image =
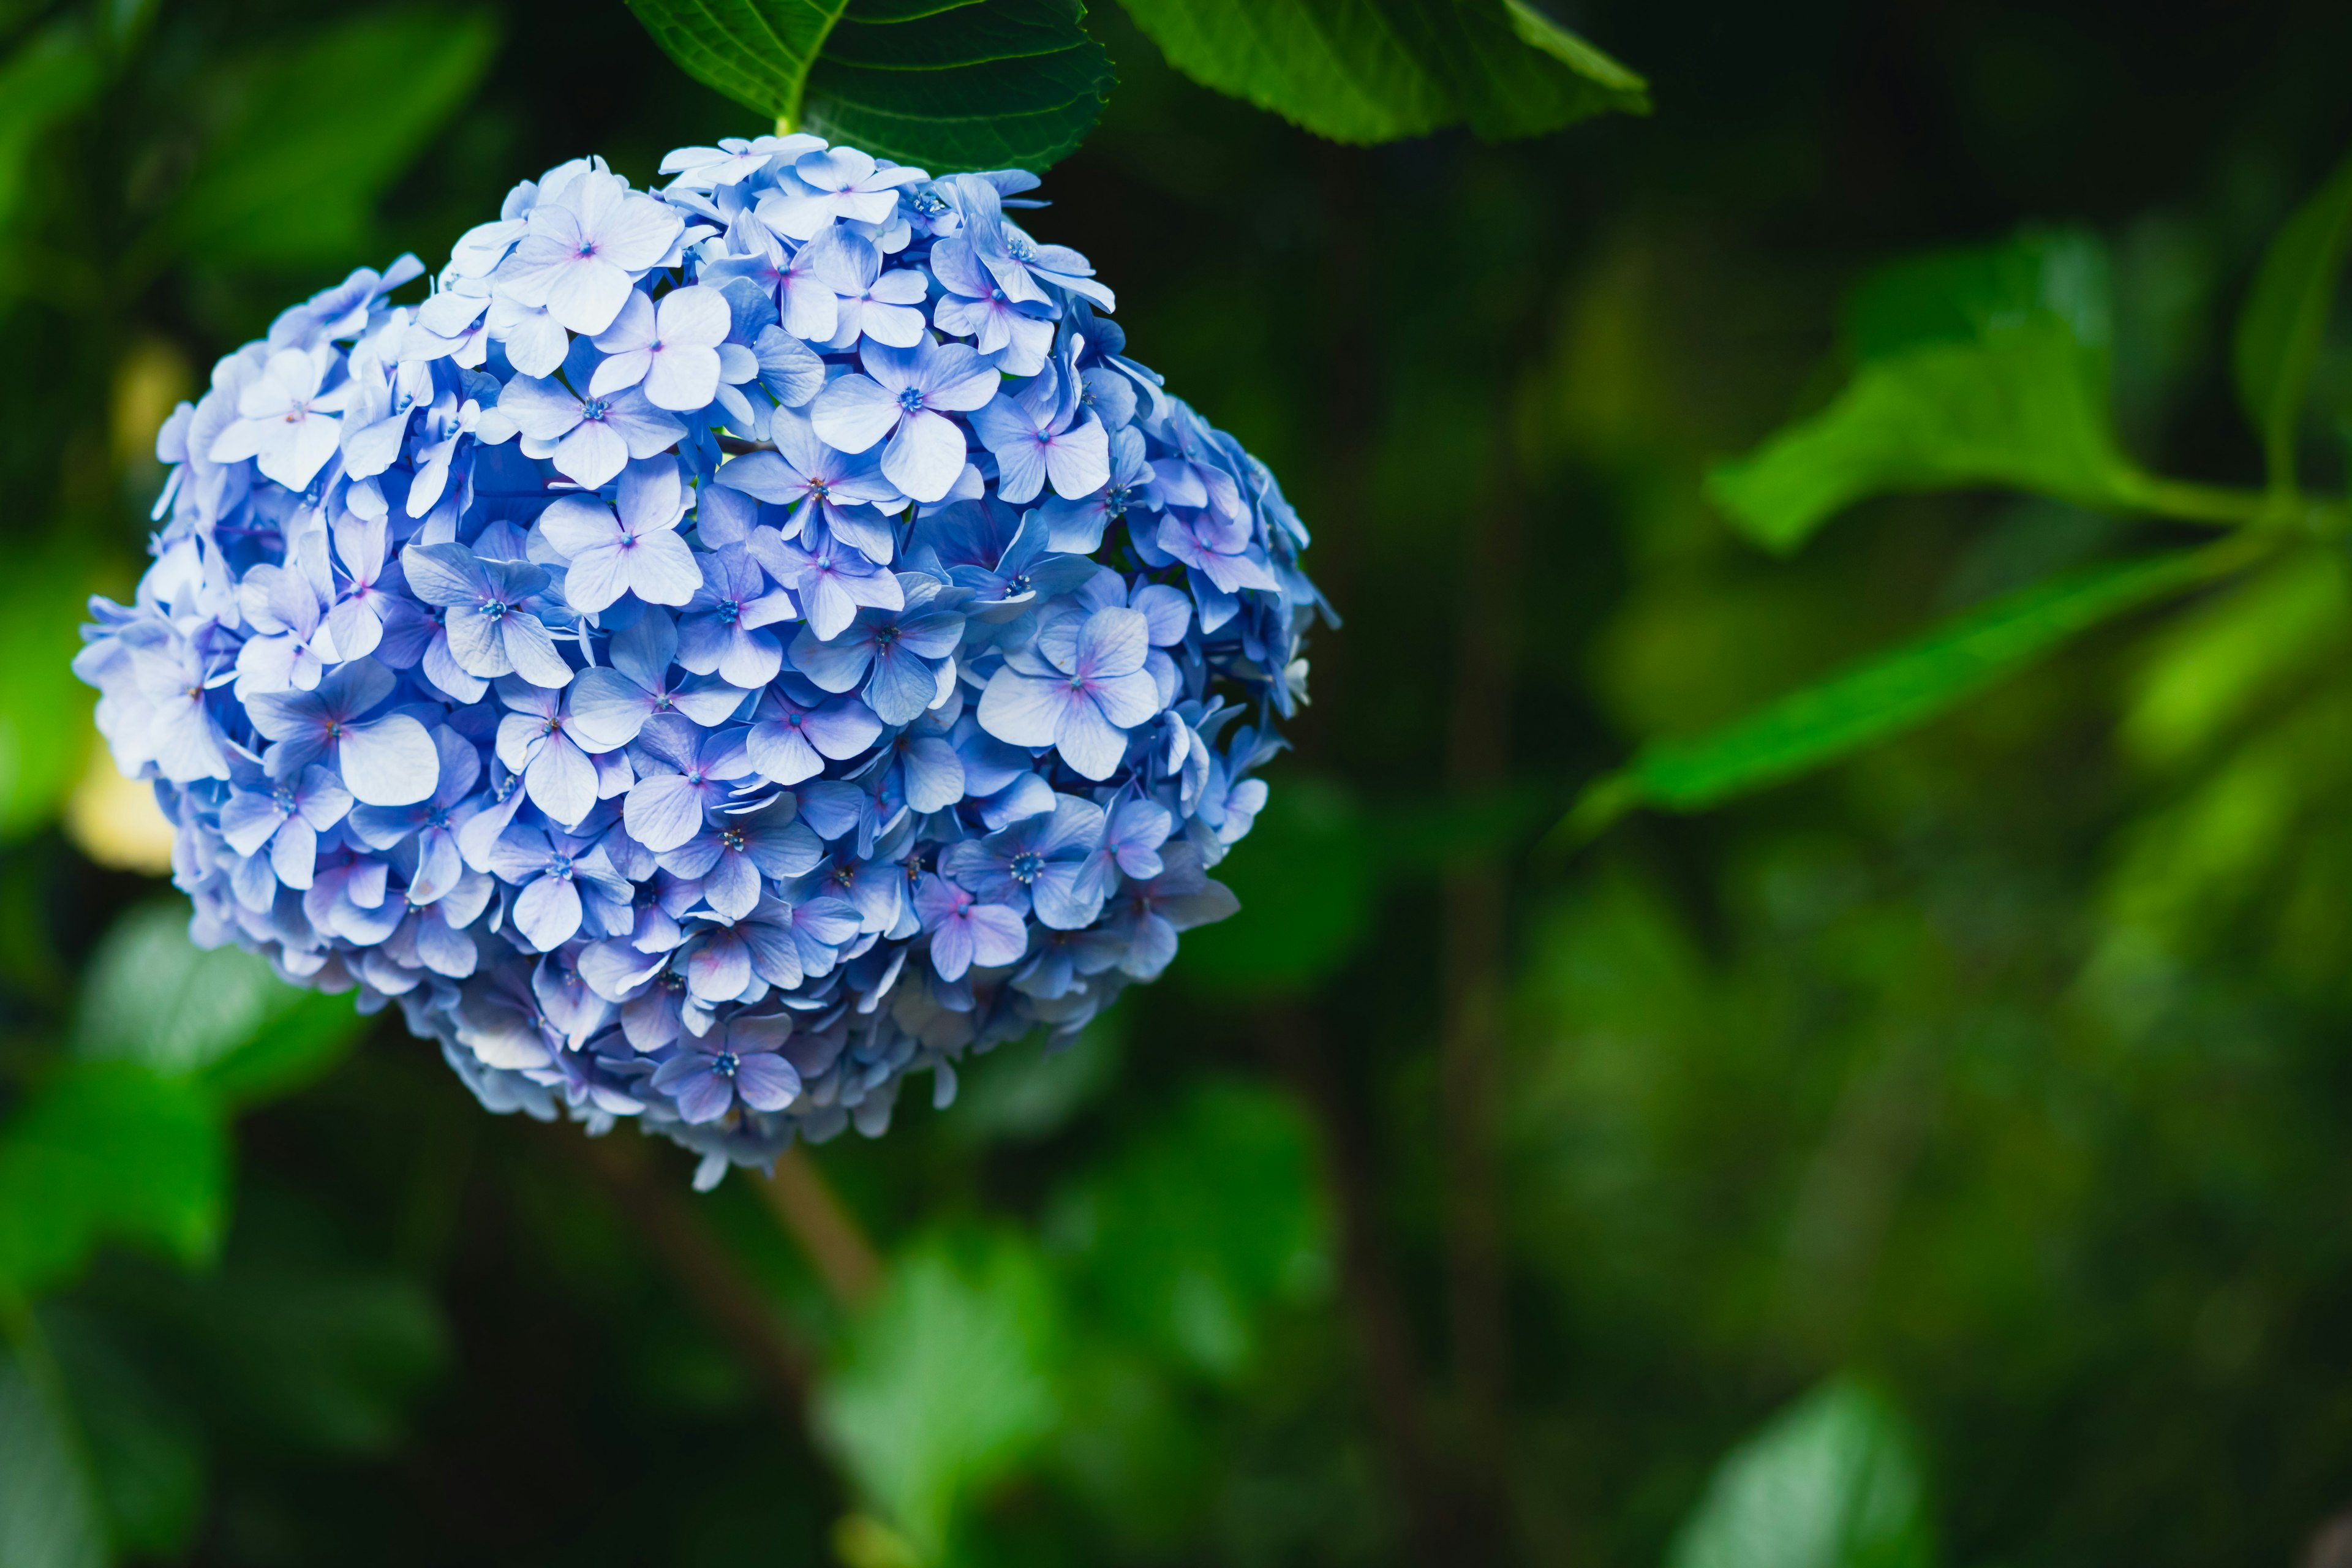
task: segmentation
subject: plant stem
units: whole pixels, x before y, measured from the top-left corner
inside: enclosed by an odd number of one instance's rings
[[[797,1242],[837,1304],[855,1308],[871,1300],[882,1285],[885,1268],[877,1250],[803,1149],[796,1144],[777,1158],[772,1178],[756,1184],[755,1189]]]

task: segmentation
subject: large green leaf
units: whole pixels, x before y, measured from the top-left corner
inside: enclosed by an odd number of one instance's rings
[[[2109,405],[2105,263],[2095,241],[2074,234],[2029,234],[2004,246],[1924,258],[1887,269],[1859,289],[1848,312],[1848,343],[1858,363],[1853,379],[1822,413],[1780,430],[1753,455],[1713,469],[1708,491],[1744,532],[1771,550],[1791,551],[1845,506],[1877,494],[1991,484],[2019,487],[2093,507],[2128,508],[2145,503],[2152,486],[2115,441]]]
[[[72,1276],[101,1240],[121,1240],[152,1247],[189,1262],[209,1256],[217,1245],[225,1215],[227,1163],[222,1122],[208,1096],[185,1080],[168,1079],[136,1062],[73,1060],[38,1085],[0,1129],[0,1299],[27,1296]]]
[[[888,1287],[853,1333],[846,1359],[819,1389],[814,1413],[817,1426],[865,1496],[928,1562],[943,1557],[962,1507],[1024,1461],[1052,1431],[1058,1410],[1051,1375],[1056,1352],[1055,1306],[1048,1279],[1032,1246],[1014,1236],[985,1236],[925,1240],[894,1261]]]
[[[2352,158],[2299,208],[2273,241],[2237,325],[2233,358],[2239,398],[2263,446],[2270,483],[2275,490],[2296,485],[2295,438],[2302,405],[2352,238]]]
[[[2212,579],[2245,562],[2247,551],[2235,542],[2096,566],[2032,585],[1970,611],[1912,643],[1874,657],[1701,738],[1650,743],[1627,769],[1588,786],[1558,832],[1571,841],[1582,840],[1643,804],[1694,812],[1798,776],[1931,719],[2075,635],[2126,611]]]
[[[1539,133],[1610,109],[1641,112],[1648,107],[1643,80],[1523,0],[1128,0],[1128,11],[1180,70],[1213,89],[1244,100],[1331,140],[1359,143],[1393,141],[1459,122],[1493,139]]]
[[[630,0],[632,9],[657,42],[691,75],[771,119],[935,172],[1018,166],[1041,170],[1074,150],[1093,128],[1113,79],[1108,57],[1083,28],[1084,7],[1075,0]]]
[[[233,946],[205,952],[189,940],[187,903],[173,899],[133,910],[119,920],[101,944],[88,971],[77,1024],[76,1048],[86,1058],[137,1060],[167,1076],[195,1078],[209,1090],[230,1100],[250,1100],[289,1089],[331,1066],[362,1027],[351,997],[328,995],[280,981],[265,958]]]
[[[1221,1379],[1236,1380],[1251,1370],[1270,1306],[1311,1298],[1328,1280],[1329,1242],[1309,1125],[1295,1104],[1265,1088],[1243,1083],[1211,1083],[1193,1091],[1158,1126],[1126,1147],[1109,1165],[1075,1185],[1057,1204],[1047,1229],[1091,1298],[1132,1344]]]
[[[1776,552],[1794,549],[1825,521],[1856,501],[1879,494],[1989,485],[2014,486],[2091,507],[2130,508],[2145,496],[2143,478],[2117,447],[2111,430],[2105,384],[2071,332],[2056,318],[2044,315],[1994,329],[1974,344],[1931,344],[1864,365],[1829,409],[1778,434],[1754,455],[1712,471],[1708,493],[1750,537]]]
[[[1720,1462],[1700,1503],[1684,1523],[1667,1556],[1668,1568],[1928,1568],[1936,1555],[1919,1467],[1901,1417],[1883,1396],[1864,1384],[1841,1378],[1823,1385],[1774,1419]]]
[[[209,264],[348,264],[369,245],[376,202],[474,88],[492,57],[497,26],[482,10],[404,9],[364,14],[327,28],[290,51],[255,59],[226,76],[221,121],[172,211],[145,242],[141,259],[152,266],[173,255],[189,255]]]
[[[40,1363],[28,1346],[12,1346],[0,1340],[0,1568],[104,1568],[110,1556],[92,1481],[84,1464],[52,1370]]]
[[[968,0],[950,5],[929,0],[856,0],[810,70],[802,123],[811,132],[932,170],[1048,166],[1075,150],[1094,127],[1114,79],[1108,56],[1084,30],[1078,0]]]

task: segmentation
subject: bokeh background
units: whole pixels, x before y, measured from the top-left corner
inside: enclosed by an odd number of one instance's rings
[[[679,1151],[483,1114],[428,1047],[187,958],[135,799],[92,762],[88,692],[60,677],[81,595],[136,580],[162,416],[287,301],[407,248],[432,263],[518,179],[590,150],[644,182],[665,148],[760,129],[667,65],[616,0],[506,0],[448,10],[244,0],[0,0],[0,1563],[1360,1563],[2289,1565],[2352,1498],[2352,599],[2330,574],[2112,628],[1915,736],[1708,817],[1634,817],[1572,858],[1533,848],[1578,787],[1650,736],[1696,731],[1929,620],[2107,547],[2112,520],[1990,495],[1874,501],[1785,561],[1741,543],[1706,502],[1702,475],[1837,385],[1839,300],[1884,262],[2050,224],[2094,230],[2114,257],[2118,408],[2137,456],[2188,478],[2258,484],[2261,455],[2229,405],[2228,325],[2268,234],[2352,144],[2352,10],[2313,4],[1591,5],[1567,19],[1652,78],[1656,112],[1499,147],[1452,134],[1372,152],[1331,146],[1176,78],[1112,5],[1090,15],[1122,78],[1096,138],[1050,176],[1036,231],[1085,250],[1117,289],[1132,351],[1272,464],[1317,535],[1309,563],[1348,622],[1313,645],[1313,700],[1256,831],[1223,869],[1245,908],[1059,1057],[1024,1042],[970,1063],[952,1110],[906,1100],[893,1131],[695,1196]],[[49,1092],[163,1041],[205,1065],[215,1119],[90,1142]],[[206,1177],[160,1215],[107,1184],[178,1158]],[[2352,331],[2322,352],[2321,404],[2352,422]],[[1771,1544],[1841,1498],[1830,1544]],[[96,1252],[50,1234],[64,1210],[95,1216]]]

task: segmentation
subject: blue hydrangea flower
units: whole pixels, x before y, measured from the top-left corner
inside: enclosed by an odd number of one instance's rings
[[[1184,931],[1236,908],[1212,871],[1263,810],[1278,722],[1304,697],[1303,637],[1324,605],[1298,563],[1307,536],[1269,472],[1129,358],[1110,293],[1079,253],[1034,239],[1004,210],[1036,181],[1020,171],[941,179],[799,134],[677,150],[646,192],[590,158],[552,168],[460,238],[422,301],[394,302],[421,267],[365,270],[287,311],[163,426],[152,563],[131,605],[96,601],[75,669],[100,690],[99,721],[125,773],[149,781],[180,836],[175,879],[194,900],[194,938],[267,952],[287,979],[399,1007],[490,1110],[656,1131],[701,1155],[700,1185],[805,1138],[883,1131],[906,1077],[929,1069],[944,1101],[960,1058],[1043,1027],[1066,1039],[1131,984],[1165,969]]]

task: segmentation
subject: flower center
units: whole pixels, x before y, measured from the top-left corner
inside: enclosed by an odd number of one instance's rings
[[[505,603],[495,599],[484,598],[478,605],[479,613],[494,621],[502,618],[510,606]]]
[[[904,387],[898,395],[897,401],[903,411],[909,413],[922,410],[925,405],[924,394],[921,389],[914,386]]]
[[[562,879],[570,879],[572,875],[572,862],[569,856],[558,853],[550,855],[545,874]]]
[[[1043,858],[1033,851],[1022,851],[1014,856],[1010,863],[1009,870],[1013,879],[1025,885],[1033,882],[1044,867]]]
[[[711,1070],[719,1077],[733,1078],[740,1064],[740,1056],[731,1050],[722,1050],[714,1058]]]
[[[611,405],[609,400],[599,398],[587,403],[583,406],[582,418],[583,422],[600,422],[606,418]]]
[[[730,827],[721,834],[722,844],[728,850],[740,852],[746,847],[747,837],[740,827]]]

